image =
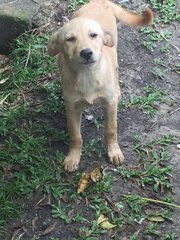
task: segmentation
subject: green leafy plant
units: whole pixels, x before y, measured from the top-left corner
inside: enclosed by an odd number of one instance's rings
[[[167,92],[162,92],[156,89],[149,87],[147,87],[144,89],[146,94],[145,96],[131,96],[130,99],[130,104],[133,105],[138,105],[140,108],[141,109],[146,112],[152,116],[154,116],[157,111],[158,111],[158,107],[157,107],[160,103],[168,101],[167,100],[167,96],[168,96]]]
[[[88,1],[86,0],[71,0],[68,6],[68,7],[70,11],[74,11],[80,6],[86,3]]]
[[[57,205],[52,205],[52,214],[53,218],[58,218],[64,220],[64,222],[68,224],[68,223],[72,222],[71,221],[69,217],[66,213],[65,210],[66,212],[66,208],[63,208],[61,204],[60,203],[59,201]]]

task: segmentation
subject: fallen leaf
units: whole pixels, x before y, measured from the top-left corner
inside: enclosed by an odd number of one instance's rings
[[[44,231],[40,233],[40,236],[44,236],[47,235],[53,231],[56,226],[57,222],[54,222],[53,224],[47,227]]]
[[[82,192],[88,187],[91,180],[91,174],[88,172],[84,172],[81,177],[79,181],[78,186],[77,192],[78,194]]]
[[[5,55],[1,55],[0,53],[0,60],[1,64],[7,64],[5,63],[9,62],[9,58]]]
[[[151,215],[153,216],[148,216],[148,218],[147,219],[152,222],[164,222],[165,220],[163,217],[159,216],[155,216]]]
[[[101,214],[98,219],[97,221],[97,225],[99,225],[103,228],[107,229],[111,229],[116,227],[116,225],[110,223],[107,217],[106,217],[102,214]]]
[[[3,68],[0,68],[0,74],[5,73],[5,72],[10,70],[12,68],[9,66],[7,66]]]
[[[39,218],[37,217],[35,217],[32,221],[33,232],[36,228],[37,228],[36,223]]]
[[[86,172],[82,173],[82,175],[79,181],[78,186],[77,192],[78,194],[84,191],[89,185],[91,181],[96,182],[100,181],[102,179],[103,175],[103,168],[101,166],[97,166],[94,170],[90,172]]]
[[[25,227],[21,227],[17,229],[13,232],[11,239],[12,240],[20,239],[18,240],[20,240],[23,235],[27,232],[27,229]]]
[[[101,224],[102,228],[109,229],[111,229],[116,227],[116,225],[112,224],[108,221],[105,221]]]
[[[103,214],[101,214],[98,219],[97,221],[97,225],[99,225],[103,223],[103,222],[108,220],[107,216],[106,218]]]
[[[97,167],[90,173],[92,181],[95,182],[97,182],[102,179],[103,175],[103,168],[100,166]]]

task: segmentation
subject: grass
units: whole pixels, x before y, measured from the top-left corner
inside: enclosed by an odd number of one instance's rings
[[[174,143],[177,141],[171,136],[167,135],[168,136],[163,136],[162,138],[158,139],[147,144],[143,144],[140,140],[135,147],[135,152],[136,150],[139,155],[140,159],[140,164],[136,168],[128,169],[124,166],[120,167],[119,168],[118,170],[121,176],[128,179],[135,179],[135,180],[142,188],[151,187],[152,187],[153,191],[158,192],[158,191],[163,192],[167,189],[172,189],[172,184],[171,180],[172,172],[173,168],[171,164],[167,163],[170,158],[170,154],[167,149],[167,144]]]
[[[166,30],[165,31],[161,29],[161,31],[159,30],[161,25],[165,25],[170,24],[174,21],[179,21],[180,19],[180,15],[178,9],[178,1],[174,0],[161,1],[154,0],[150,0],[150,4],[155,13],[154,26],[140,29],[142,33],[143,31],[144,37],[144,46],[152,52],[156,51],[160,48],[161,53],[165,54],[169,53],[172,46],[171,46],[169,41],[172,37],[172,33]]]
[[[151,5],[153,9],[158,11],[159,16],[157,21],[160,22],[164,23],[166,24],[171,22],[175,20],[180,20],[180,15],[178,11],[178,1],[174,0],[171,0],[163,1],[163,3],[160,2],[156,0],[150,0]]]
[[[142,92],[142,95],[134,95],[130,96],[130,98],[128,102],[120,101],[118,108],[127,107],[131,108],[133,106],[135,106],[152,117],[155,116],[160,109],[161,104],[163,103],[167,103],[168,104],[170,102],[167,91],[164,92],[155,88],[151,87],[145,87],[144,90],[144,92]],[[154,75],[158,78],[162,78],[163,74],[159,68],[154,68]]]
[[[10,64],[11,68],[10,72],[1,75],[1,79],[9,78],[3,85],[2,83],[0,92],[1,96],[8,96],[2,103],[0,107],[0,120],[1,149],[0,156],[1,196],[0,200],[1,216],[0,223],[4,223],[15,214],[16,214],[24,207],[20,200],[22,196],[27,196],[34,190],[39,188],[55,179],[52,164],[52,158],[49,151],[49,141],[65,141],[66,137],[62,131],[58,133],[46,123],[42,121],[41,124],[38,114],[43,113],[50,113],[62,110],[59,89],[56,82],[50,82],[49,72],[54,72],[57,68],[53,60],[48,57],[46,51],[46,43],[49,36],[45,34],[42,37],[35,34],[25,34],[17,40],[17,47],[10,56]],[[46,95],[46,100],[42,101]]]
[[[71,0],[68,6],[69,10],[73,12],[74,11],[79,7],[87,2],[89,0]]]

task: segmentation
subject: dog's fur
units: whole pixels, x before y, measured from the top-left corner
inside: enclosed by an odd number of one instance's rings
[[[64,164],[65,169],[70,172],[78,169],[81,154],[82,144],[82,139],[80,131],[81,113],[85,106],[89,106],[95,103],[102,104],[104,108],[106,121],[105,134],[108,150],[108,156],[111,163],[118,165],[123,162],[124,157],[118,144],[117,135],[117,107],[120,96],[120,92],[118,76],[117,45],[117,31],[116,22],[120,20],[128,25],[138,26],[151,24],[153,20],[153,14],[149,8],[145,9],[144,15],[137,15],[126,10],[108,0],[92,0],[83,6],[74,13],[71,21],[67,23],[54,34],[49,41],[48,48],[49,55],[54,56],[59,54],[59,63],[62,80],[63,95],[65,100],[67,120],[70,137],[70,145],[69,152],[65,159]]]

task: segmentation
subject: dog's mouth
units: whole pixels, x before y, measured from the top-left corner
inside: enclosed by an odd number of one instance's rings
[[[80,62],[80,64],[87,65],[92,65],[97,61],[91,60],[86,61]]]

